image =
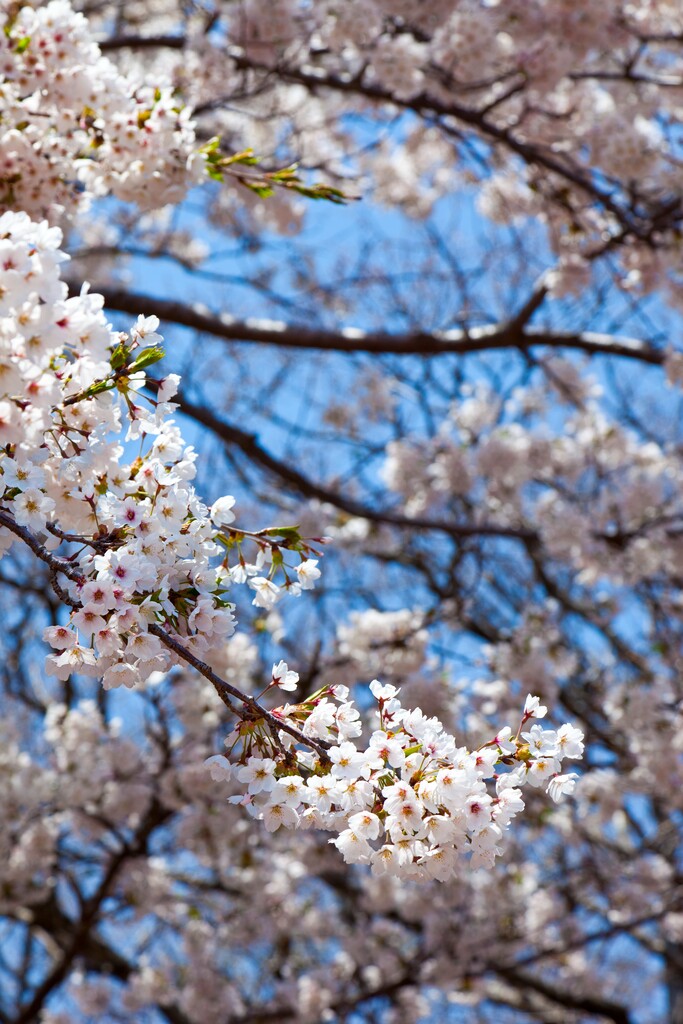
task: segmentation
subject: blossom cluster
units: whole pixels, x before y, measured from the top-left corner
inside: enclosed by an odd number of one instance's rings
[[[678,264],[675,208],[664,197],[677,194],[677,162],[672,141],[683,69],[680,5],[668,0],[613,0],[597,5],[589,0],[492,3],[487,0],[431,0],[423,5],[395,0],[321,0],[313,5],[299,0],[239,0],[224,7],[210,36],[188,23],[185,48],[174,72],[188,104],[196,106],[211,132],[234,140],[256,131],[259,150],[272,153],[288,143],[293,160],[372,183],[374,199],[423,218],[440,198],[475,180],[479,187],[478,210],[495,221],[509,225],[532,217],[544,223],[559,265],[551,283],[554,294],[573,292],[590,280],[593,258],[607,239],[617,240],[622,282],[627,289],[651,290],[670,273],[672,298],[676,302],[675,271]],[[344,128],[344,114],[364,109],[370,121],[387,101],[399,109],[419,109],[422,115],[371,147],[358,147],[354,128]],[[297,230],[302,221],[294,196],[280,195],[274,204],[258,203],[252,213],[255,226],[266,221],[280,230]],[[469,159],[470,145],[453,142],[471,132],[492,150],[493,164]],[[214,211],[227,224],[238,219],[233,195],[226,190],[218,195]],[[642,216],[653,219],[654,237],[642,232]],[[638,201],[633,203],[632,181],[639,181]],[[159,17],[154,5],[146,6],[151,17]],[[240,105],[225,101],[238,93]]]
[[[136,685],[188,654],[208,662],[220,656],[236,625],[228,592],[232,583],[250,583],[256,606],[270,608],[285,589],[295,594],[312,587],[321,573],[296,529],[275,528],[250,534],[232,527],[234,499],[226,494],[207,508],[194,491],[195,455],[170,417],[179,380],[176,375],[149,382],[145,371],[162,357],[158,318],[139,316],[129,335],[113,331],[104,318],[102,298],[86,291],[70,299],[59,275],[61,231],[9,211],[0,217],[0,343],[2,354],[0,405],[0,550],[6,551],[19,537],[51,567],[53,588],[71,610],[68,623],[46,628],[44,636],[55,652],[47,657],[48,671],[63,680],[75,673],[100,677],[105,688]],[[580,757],[582,734],[568,725],[558,731],[502,729],[492,742],[472,752],[457,745],[438,720],[401,707],[395,687],[371,684],[379,706],[379,726],[364,749],[352,742],[361,734],[360,716],[344,686],[321,690],[306,701],[258,717],[255,700],[237,728],[233,746],[242,745],[237,779],[247,787],[246,804],[271,832],[283,825],[337,831],[335,842],[347,862],[370,863],[373,870],[421,878],[450,879],[466,855],[474,866],[490,865],[501,851],[504,830],[524,805],[519,791],[522,784],[547,785],[552,797],[573,789],[575,775],[559,776],[562,757]],[[270,687],[295,691],[299,678],[283,661],[273,666]],[[535,697],[528,699],[522,724],[545,713]],[[248,563],[241,548],[248,541],[258,546],[257,560]],[[212,771],[225,775],[229,763],[222,758]],[[295,567],[284,565],[288,552],[299,555]],[[284,586],[272,581],[276,572],[284,573]],[[270,556],[271,571],[263,576],[266,557]],[[511,769],[498,776],[498,763]]]
[[[149,210],[179,201],[192,186],[212,175],[206,148],[198,146],[194,118],[202,118],[202,137],[219,133],[228,151],[241,149],[246,128],[261,151],[275,153],[291,138],[293,159],[346,176],[355,139],[343,129],[329,132],[330,114],[340,124],[354,89],[365,105],[391,100],[399,106],[421,99],[478,128],[497,147],[496,171],[480,177],[479,211],[503,224],[534,216],[546,222],[550,243],[559,258],[551,289],[558,294],[574,291],[590,280],[592,258],[601,239],[620,236],[624,287],[649,290],[675,265],[675,224],[658,223],[656,252],[640,243],[641,233],[622,233],[629,216],[628,187],[619,195],[623,217],[600,189],[601,176],[618,182],[625,167],[643,183],[643,199],[656,215],[662,196],[676,190],[676,165],[668,138],[683,66],[675,43],[680,14],[671,3],[591,3],[492,4],[482,1],[429,3],[424,10],[392,1],[305,4],[298,0],[247,0],[229,5],[210,35],[189,26],[184,48],[141,60],[128,53],[119,67],[101,53],[94,32],[111,28],[112,13],[106,4],[88,21],[65,0],[5,6],[1,52],[0,206],[54,219],[83,210],[91,197],[111,194]],[[421,217],[477,169],[447,136],[417,120],[406,132],[361,152],[351,173],[373,180],[375,197]],[[302,222],[298,189],[282,189],[265,204],[258,185],[249,205],[239,202],[240,212],[284,231],[298,230]],[[237,215],[234,191],[224,188],[216,195],[214,215],[233,224]],[[648,85],[624,99],[625,84],[634,76]],[[166,32],[168,15],[152,5],[149,31],[159,17]],[[317,98],[302,103],[302,85],[312,80]],[[284,65],[293,76],[290,85],[271,72]],[[253,66],[246,96],[243,62]],[[669,26],[666,40],[657,38],[661,24]],[[227,102],[234,92],[242,97],[239,106]],[[117,24],[125,25],[125,12],[116,12]]]
[[[286,589],[295,595],[313,586],[321,571],[294,529],[275,529],[252,535],[232,527],[234,498],[224,495],[207,508],[193,489],[196,454],[170,416],[179,380],[176,374],[148,382],[145,369],[162,358],[158,318],[139,316],[129,335],[113,331],[104,318],[102,298],[86,291],[70,299],[59,275],[61,231],[9,211],[0,217],[0,509],[3,513],[0,552],[18,539],[38,538],[54,574],[53,585],[71,611],[69,623],[47,628],[45,638],[56,652],[48,657],[48,671],[65,680],[72,672],[101,677],[106,688],[135,685],[178,659],[150,629],[159,625],[192,654],[209,660],[220,653],[236,626],[227,592],[233,583],[249,583],[257,606],[272,606]],[[246,559],[242,549],[248,540],[258,551],[253,562]],[[299,559],[289,570],[284,561],[288,553]],[[155,393],[147,398],[140,393],[147,383]],[[272,577],[284,574],[280,586]]]
[[[559,775],[563,758],[579,759],[583,752],[583,733],[567,723],[555,731],[530,722],[547,714],[538,697],[528,696],[517,734],[507,725],[489,742],[472,751],[457,744],[438,719],[402,707],[396,687],[375,681],[369,686],[378,706],[378,726],[365,747],[352,742],[362,733],[360,717],[345,686],[325,687],[297,706],[286,705],[276,713],[281,720],[300,725],[305,736],[327,744],[325,754],[296,749],[282,732],[279,747],[258,723],[244,723],[226,742],[232,750],[242,743],[240,762],[235,766],[223,755],[215,755],[206,763],[216,781],[234,776],[247,794],[238,800],[272,832],[280,828],[317,828],[338,833],[331,841],[347,863],[369,864],[374,874],[387,874],[420,880],[453,878],[467,860],[472,868],[491,867],[503,850],[504,833],[512,820],[525,806],[520,790],[525,785],[544,787],[554,800],[574,789],[577,774]]]
[[[574,567],[585,583],[604,576],[618,583],[649,579],[681,563],[680,534],[666,527],[680,520],[683,476],[680,453],[673,445],[642,437],[627,424],[614,422],[601,403],[602,390],[594,374],[582,373],[575,362],[553,355],[542,360],[547,385],[521,387],[505,400],[484,384],[464,384],[433,437],[406,436],[388,442],[380,473],[387,488],[399,496],[407,517],[431,516],[445,518],[456,508],[464,520],[494,521],[502,527],[537,530],[546,551]],[[670,381],[675,384],[677,359],[671,351],[665,361]],[[554,404],[556,423],[547,422],[551,399]]]
[[[4,80],[0,97],[0,208],[24,210],[34,217],[47,217],[52,221],[62,214],[72,215],[89,197],[111,193],[146,210],[177,202],[203,176],[204,158],[199,151],[189,111],[181,105],[169,81],[126,77],[100,51],[86,18],[64,0],[53,0],[44,6],[5,5],[0,38],[0,74]]]

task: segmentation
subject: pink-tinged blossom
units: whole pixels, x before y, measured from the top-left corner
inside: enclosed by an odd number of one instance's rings
[[[45,473],[40,467],[28,462],[16,462],[10,458],[5,458],[0,465],[2,472],[1,483],[10,488],[19,488],[24,491],[31,489],[39,489],[45,487]]]
[[[336,719],[336,707],[330,702],[324,699],[315,706],[305,722],[302,731],[305,736],[323,738],[327,736],[329,730],[334,726]]]
[[[335,723],[340,740],[347,740],[360,736],[362,731],[362,725],[359,712],[351,702],[345,702],[340,705],[336,712],[335,719]]]
[[[540,704],[540,698],[529,694],[525,701],[524,712],[525,716],[537,718],[542,718],[546,716],[547,712],[547,707]]]
[[[288,669],[287,663],[281,660],[279,663],[273,665],[272,672],[272,682],[282,690],[291,692],[296,690],[300,676],[294,671]]]
[[[131,330],[131,337],[142,346],[152,346],[160,343],[163,339],[157,332],[159,325],[159,319],[156,315],[146,316],[140,314],[137,319]]]
[[[98,633],[106,628],[106,624],[104,619],[98,612],[88,605],[84,605],[81,609],[72,613],[71,620],[72,624],[85,636],[90,637],[94,634]]]
[[[80,591],[80,599],[84,606],[88,606],[93,612],[101,615],[115,608],[120,599],[117,595],[117,588],[111,582],[100,580],[86,582]]]
[[[514,787],[510,787],[499,793],[496,805],[492,812],[496,822],[503,828],[508,825],[514,816],[522,811],[525,805],[519,789]]]
[[[296,810],[288,803],[283,802],[281,803],[270,803],[263,806],[261,814],[264,826],[268,832],[275,832],[279,827],[295,828],[299,821],[299,816]]]
[[[367,863],[373,853],[373,849],[367,841],[367,840],[357,834],[350,828],[342,831],[337,838],[328,841],[336,846],[346,863]]]
[[[131,689],[137,686],[141,680],[140,674],[136,666],[128,662],[117,662],[105,670],[102,680],[102,684],[105,690],[118,688],[122,686]]]
[[[345,811],[353,811],[366,808],[373,802],[373,787],[371,783],[362,778],[352,778],[348,779],[339,780],[339,803],[341,808]]]
[[[467,829],[474,833],[478,832],[487,827],[491,821],[491,811],[492,797],[485,792],[480,792],[469,796],[466,801],[463,810],[464,814],[463,821]]]
[[[49,655],[46,659],[46,670],[48,674],[54,675],[61,680],[65,680],[72,674],[79,674],[90,676],[98,674],[97,660],[94,650],[78,644],[68,646],[60,655]]]
[[[373,680],[369,686],[370,691],[377,701],[385,701],[397,697],[399,691],[392,684],[382,684],[377,680]]]
[[[68,627],[59,625],[52,627],[47,627],[43,632],[43,639],[52,647],[57,650],[63,650],[75,646],[78,642],[78,636],[76,632]]]
[[[371,854],[371,867],[372,873],[378,875],[387,874],[391,876],[400,876],[402,873],[402,867],[398,860],[394,844],[385,844],[378,850]]]
[[[156,398],[159,403],[166,403],[176,395],[180,384],[181,379],[179,375],[174,373],[169,373],[160,382],[157,391]]]
[[[45,527],[45,523],[51,518],[51,514],[55,508],[55,502],[36,488],[28,488],[16,496],[12,504],[15,518],[18,523],[31,529],[39,531]]]
[[[526,742],[528,746],[535,756],[539,756],[547,754],[551,754],[555,751],[557,740],[557,735],[555,731],[551,730],[546,730],[537,725],[533,725],[529,731],[522,733],[522,737]]]
[[[371,736],[370,743],[370,749],[379,757],[387,761],[390,766],[394,768],[401,768],[405,761],[405,753],[399,737],[389,737],[386,732],[378,731]]]
[[[365,755],[360,751],[349,741],[345,741],[338,746],[332,746],[329,751],[329,756],[333,763],[332,774],[336,779],[352,779],[361,776],[368,778],[370,771]]]
[[[128,639],[125,650],[126,655],[144,661],[148,661],[158,656],[164,650],[158,637],[145,632],[132,634]]]
[[[290,775],[279,778],[269,794],[269,800],[273,803],[285,803],[294,807],[298,807],[304,795],[302,791],[304,786],[304,781],[299,775]]]
[[[379,836],[381,823],[379,818],[371,812],[365,811],[350,816],[349,821],[349,826],[353,833],[362,838],[370,840],[374,840]]]
[[[499,757],[498,751],[491,748],[484,748],[473,753],[474,762],[474,766],[482,779],[487,779],[493,776]]]
[[[429,850],[418,862],[428,877],[442,881],[446,881],[455,875],[458,865],[458,856],[456,850],[451,846],[437,846]]]
[[[582,758],[584,750],[584,735],[582,731],[569,724],[565,724],[557,731],[557,735],[556,743],[559,756],[574,759]]]
[[[511,754],[515,752],[517,748],[517,744],[513,735],[511,727],[506,726],[498,732],[495,738],[495,742],[504,754]]]
[[[559,763],[554,757],[540,757],[529,762],[528,767],[526,781],[534,787],[538,787],[549,781],[554,774],[558,771]]]
[[[307,797],[312,805],[316,807],[322,814],[326,814],[330,811],[332,802],[336,800],[338,796],[336,781],[332,776],[312,776],[307,780],[306,785],[308,792]]]

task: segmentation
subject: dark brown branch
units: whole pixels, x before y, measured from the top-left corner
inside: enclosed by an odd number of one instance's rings
[[[538,538],[535,531],[522,527],[511,527],[489,523],[459,523],[421,517],[412,518],[386,510],[378,510],[314,482],[287,463],[270,454],[260,444],[255,435],[249,434],[219,418],[206,407],[196,405],[181,397],[175,399],[183,413],[212,430],[215,435],[227,444],[236,446],[254,462],[277,476],[302,496],[330,504],[351,515],[384,525],[393,525],[409,529],[437,531],[456,538],[487,536],[525,540]]]
[[[302,67],[289,65],[284,62],[269,64],[249,56],[239,47],[226,47],[225,56],[238,70],[259,72],[275,82],[293,82],[304,86],[314,95],[323,89],[410,111],[429,120],[436,120],[446,133],[460,135],[460,126],[465,126],[478,134],[492,145],[505,147],[529,166],[545,170],[570,183],[614,216],[621,226],[621,232],[611,242],[618,245],[632,236],[652,245],[654,225],[647,209],[638,210],[626,193],[619,202],[618,182],[603,184],[590,167],[559,157],[547,146],[527,140],[521,132],[519,137],[509,125],[498,123],[487,116],[493,108],[490,103],[479,108],[464,104],[455,97],[440,99],[426,91],[408,99],[400,98],[376,81],[368,81],[363,72],[354,75],[332,71],[309,64]],[[151,37],[124,35],[102,42],[102,49],[166,47],[181,49],[186,41],[179,36],[161,35]],[[218,109],[233,98],[226,95],[200,105],[194,111],[195,117]],[[672,227],[681,221],[681,212],[678,206],[672,213],[668,226]],[[458,91],[458,83],[447,83],[453,85],[454,92]]]
[[[169,812],[155,803],[150,808],[132,842],[124,844],[112,858],[95,891],[83,904],[79,921],[75,924],[72,936],[64,948],[62,957],[37,987],[30,1001],[21,1008],[14,1020],[13,1024],[33,1024],[37,1019],[40,1011],[49,995],[64,981],[75,960],[84,951],[89,934],[99,915],[102,904],[109,894],[112,885],[128,857],[135,857],[146,851],[148,839],[152,832],[169,817]]]
[[[152,624],[148,628],[150,632],[159,638],[163,644],[210,681],[220,696],[227,694],[242,702],[254,718],[264,720],[273,734],[277,736],[278,730],[285,732],[297,741],[314,749],[325,763],[329,761],[326,750],[331,744],[324,740],[315,740],[306,736],[297,728],[261,706],[253,696],[247,695],[218,676],[210,667],[195,656],[177,640],[157,625]],[[228,705],[234,712],[235,710],[228,700]]]
[[[83,582],[83,575],[65,560],[49,552],[29,530],[17,523],[11,515],[5,511],[0,509],[0,524],[21,539],[39,559],[46,563],[54,573],[60,573],[66,576],[74,582],[79,583]]]
[[[272,473],[303,497],[327,503],[350,515],[383,525],[396,526],[404,529],[439,532],[457,539],[476,537],[500,537],[541,544],[541,538],[536,530],[525,526],[506,526],[488,522],[478,523],[460,523],[425,517],[411,517],[388,510],[376,509],[314,481],[283,460],[276,457],[262,447],[255,435],[248,433],[220,418],[207,407],[194,404],[181,395],[175,399],[182,412],[208,428],[225,444],[237,447],[254,463]],[[593,532],[594,539],[613,543],[625,544],[632,539],[647,533],[647,527],[660,525],[653,522],[631,532],[607,533]],[[666,528],[666,533],[671,536],[679,535],[681,526],[673,525]]]
[[[593,1015],[597,1015],[616,1024],[631,1024],[631,1017],[627,1008],[608,999],[589,995],[580,995],[565,987],[559,986],[555,981],[548,983],[526,972],[521,972],[508,968],[499,968],[496,972],[517,989],[529,989],[541,995],[548,1000],[567,1009],[580,1011]]]
[[[324,740],[316,740],[304,735],[302,731],[261,706],[256,699],[233,686],[219,676],[206,664],[185,648],[183,644],[159,626],[151,624],[148,631],[157,636],[166,647],[193,667],[212,683],[223,701],[234,714],[240,715],[230,700],[230,695],[247,707],[250,717],[264,720],[276,740],[278,730],[285,732],[298,742],[314,749],[324,763],[328,761],[326,750],[331,744]],[[57,573],[62,573],[80,584],[85,579],[75,568],[48,551],[28,529],[20,525],[7,513],[0,509],[0,523],[16,535],[43,561],[50,567],[53,584]],[[81,606],[71,599],[58,587],[58,596],[73,608]]]
[[[547,958],[564,957],[570,952],[586,948],[596,942],[604,941],[620,935],[634,935],[636,929],[661,920],[668,914],[680,909],[681,902],[675,893],[670,903],[656,911],[638,916],[629,920],[610,924],[591,933],[582,934],[565,941],[559,941],[546,947],[531,951],[509,964],[499,964],[488,966],[478,973],[484,973],[491,969],[499,972],[508,969],[517,971],[521,967],[537,963]]]
[[[183,49],[186,44],[185,36],[169,35],[148,36],[128,35],[117,36],[99,41],[99,46],[102,51],[110,51],[124,49],[142,50],[155,48],[178,49]]]
[[[134,966],[116,950],[109,945],[91,928],[82,939],[79,957],[86,971],[102,975],[126,983],[135,971]],[[43,932],[64,952],[72,947],[75,933],[79,926],[79,922],[71,920],[59,907],[56,896],[53,891],[44,903],[33,905],[31,909],[32,919],[31,926]],[[157,1012],[171,1024],[190,1024],[189,1019],[173,1004],[156,1005]]]
[[[516,137],[508,127],[503,127],[487,119],[482,111],[451,100],[440,100],[428,93],[422,93],[409,99],[399,99],[389,90],[376,82],[369,82],[359,75],[354,76],[329,72],[324,69],[291,67],[284,63],[270,65],[249,57],[238,47],[228,48],[227,55],[238,69],[259,71],[272,76],[278,81],[292,82],[304,85],[314,93],[321,89],[362,97],[380,103],[411,111],[421,116],[451,119],[479,132],[485,139],[505,147],[518,156],[528,165],[542,168],[571,183],[612,214],[622,226],[624,233],[630,233],[639,238],[648,237],[648,225],[632,218],[630,211],[619,204],[608,189],[600,187],[593,178],[590,170],[558,159],[551,151]],[[225,100],[221,99],[196,108],[195,114],[220,107]]]
[[[153,312],[163,320],[210,334],[228,341],[277,346],[281,348],[356,353],[429,356],[458,355],[513,348],[523,351],[535,346],[574,349],[593,355],[618,356],[657,365],[664,362],[664,353],[638,339],[591,332],[570,332],[528,327],[528,321],[543,300],[545,289],[536,290],[528,304],[508,322],[465,329],[399,334],[368,332],[353,328],[327,330],[293,325],[278,321],[238,320],[224,314],[215,314],[203,307],[108,287],[94,285],[91,291],[103,294],[106,308],[135,315]],[[81,289],[72,282],[72,293]]]

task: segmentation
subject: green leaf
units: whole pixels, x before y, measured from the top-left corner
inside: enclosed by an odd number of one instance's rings
[[[277,536],[295,539],[299,539],[300,535],[298,526],[278,526],[266,529],[262,531],[263,535],[268,536]]]
[[[144,350],[133,362],[129,364],[128,369],[131,372],[140,370],[159,361],[164,357],[165,353],[164,349],[160,346],[154,346]]]
[[[127,363],[130,353],[130,349],[125,346],[120,344],[113,351],[110,358],[110,365],[116,370],[123,368]]]
[[[274,188],[270,186],[255,182],[251,182],[240,177],[240,182],[261,198],[268,198],[274,194]]]
[[[260,162],[260,158],[254,155],[253,149],[247,148],[246,150],[228,157],[222,157],[221,162],[222,166],[229,166],[233,164],[238,164],[250,166],[256,165]]]
[[[296,176],[296,172],[298,168],[298,164],[294,164],[290,166],[271,173],[267,176],[275,181],[282,182],[288,181],[299,182],[302,180]]]
[[[302,185],[295,182],[285,183],[285,186],[308,198],[315,200],[319,200],[328,201],[339,205],[343,205],[350,201],[358,199],[360,197],[349,196],[337,188],[321,183],[310,186]]]
[[[214,158],[219,155],[220,137],[214,136],[206,143],[200,147],[199,152],[205,155],[208,159]]]
[[[92,397],[100,393],[110,390],[114,387],[114,381],[108,378],[107,380],[99,381],[91,385],[85,390],[84,395],[86,397]]]

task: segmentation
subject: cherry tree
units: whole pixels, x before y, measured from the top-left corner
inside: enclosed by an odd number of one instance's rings
[[[2,108],[2,496],[4,841],[0,1020],[230,1022],[347,1020],[682,1021],[680,879],[680,379],[679,323],[681,14],[674,3],[379,2],[84,3],[53,2],[4,5]]]

